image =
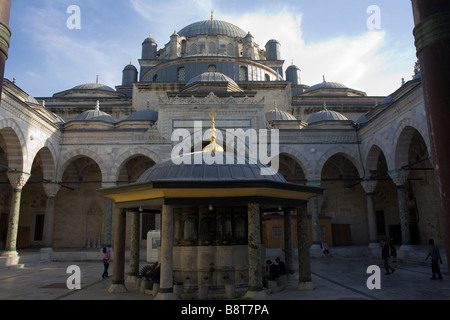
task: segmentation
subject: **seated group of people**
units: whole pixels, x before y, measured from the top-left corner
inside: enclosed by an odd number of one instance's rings
[[[278,256],[275,261],[275,265],[271,260],[267,260],[266,263],[265,274],[263,277],[263,287],[267,288],[267,281],[271,280],[275,280],[279,278],[280,276],[285,275],[286,275],[286,269],[285,264]]]
[[[146,265],[140,270],[139,274],[139,278],[142,280],[148,281],[152,281],[156,283],[160,283],[160,265],[158,265],[158,262],[154,262],[156,263]]]

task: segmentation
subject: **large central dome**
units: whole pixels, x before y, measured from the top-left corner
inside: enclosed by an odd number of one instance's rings
[[[222,35],[234,38],[238,37],[243,38],[248,34],[240,28],[230,23],[224,21],[216,20],[206,20],[204,21],[199,21],[185,27],[177,33],[182,37],[186,37],[188,38],[195,37],[201,35],[213,36]]]

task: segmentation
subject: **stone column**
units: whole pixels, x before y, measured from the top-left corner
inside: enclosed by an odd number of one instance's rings
[[[52,252],[53,233],[54,223],[54,218],[55,200],[56,196],[60,189],[61,185],[57,183],[51,182],[44,182],[43,185],[47,197],[46,204],[46,210],[44,219],[43,240],[41,252]]]
[[[374,197],[374,192],[377,184],[377,180],[365,180],[360,183],[366,193],[367,209],[366,207],[367,213],[368,222],[369,240],[369,248],[375,248],[379,249],[378,233],[377,226],[375,206]]]
[[[312,234],[312,242],[311,249],[319,249],[320,251],[321,245],[319,220],[319,218],[318,197],[314,197],[309,200],[309,201],[311,212]],[[310,186],[316,187],[320,187],[322,181],[318,180],[314,180],[312,181],[308,181],[307,185]]]
[[[114,201],[110,199],[105,198],[104,201],[105,201],[105,205],[103,221],[102,240],[103,244],[102,247],[110,245],[112,242],[112,225],[113,213]],[[103,182],[102,185],[103,188],[115,187],[117,183],[113,182]]]
[[[107,291],[110,293],[127,292],[124,279],[125,277],[125,246],[126,224],[126,209],[115,209],[115,219],[114,242],[113,248],[114,250],[113,266],[112,283]]]
[[[294,271],[293,262],[293,252],[292,229],[292,214],[291,216],[292,208],[284,208],[284,231],[285,255],[286,275],[289,280],[293,275]]]
[[[448,110],[450,103],[450,91],[448,87],[448,79],[450,72],[450,29],[450,2],[441,0],[413,0],[412,4],[414,16],[415,27],[413,32],[416,42],[417,53],[420,63],[423,91],[430,140],[431,152],[433,159],[437,183],[437,190],[440,197],[441,229],[444,236],[447,257],[450,257],[450,165],[450,149],[447,144],[450,139],[450,114]],[[450,270],[450,258],[447,264]]]
[[[135,285],[138,278],[139,273],[140,251],[140,213],[137,211],[128,211],[131,215],[131,225],[130,248],[130,261],[129,272],[128,276],[127,281]]]
[[[11,31],[9,27],[10,12],[11,4],[11,0],[0,0],[0,78],[0,99],[1,101],[2,86],[4,75],[5,65],[8,55],[8,51],[10,44]]]
[[[309,290],[314,288],[312,281],[310,264],[309,245],[308,233],[307,214],[307,207],[297,207],[297,219],[298,241],[298,253],[299,273],[298,290]]]
[[[402,237],[402,247],[406,248],[411,245],[410,224],[410,216],[407,204],[405,188],[405,184],[407,180],[409,174],[409,170],[399,169],[393,170],[387,172],[395,184],[397,188],[398,200],[400,220],[401,231]]]
[[[17,245],[18,228],[20,211],[20,205],[22,189],[24,187],[30,176],[30,175],[25,173],[19,172],[15,172],[9,171],[7,175],[13,190],[12,191],[11,206],[9,215],[8,230],[5,246],[5,250],[1,256],[11,257],[18,256],[16,245]]]
[[[173,207],[170,205],[163,205],[162,210],[161,240],[160,259],[161,272],[160,273],[160,287],[158,293],[154,299],[157,300],[174,300],[178,299],[177,295],[173,291],[173,251],[174,229],[174,222]]]
[[[249,273],[248,291],[246,292],[245,297],[257,300],[266,300],[266,294],[263,288],[263,279],[262,272],[263,266],[261,260],[261,226],[259,204],[253,203],[248,203],[248,251]]]

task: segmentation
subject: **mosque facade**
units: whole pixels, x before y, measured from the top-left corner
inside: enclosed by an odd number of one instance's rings
[[[5,254],[13,254],[20,248],[52,249],[97,247],[111,243],[114,236],[113,220],[114,202],[103,197],[99,190],[133,184],[150,168],[169,159],[180,138],[172,135],[179,129],[193,134],[197,125],[202,124],[200,139],[191,139],[189,152],[201,149],[209,143],[212,110],[216,111],[217,142],[230,152],[236,152],[236,146],[225,139],[227,130],[279,130],[279,172],[289,183],[322,188],[323,193],[308,200],[310,246],[319,246],[325,240],[329,245],[378,247],[380,238],[393,239],[397,245],[404,248],[427,244],[428,238],[434,238],[437,244],[443,244],[444,237],[439,220],[439,207],[420,74],[416,74],[388,96],[369,96],[363,92],[323,78],[323,82],[311,85],[302,84],[299,67],[291,65],[286,68],[281,56],[281,44],[275,39],[269,40],[262,49],[251,34],[228,22],[212,19],[193,23],[172,34],[162,49],[151,36],[143,41],[139,69],[130,63],[122,71],[122,83],[113,89],[98,82],[82,84],[49,97],[34,98],[12,81],[4,79],[0,115],[0,241]],[[191,206],[188,212],[178,212],[178,231],[175,240],[178,244],[210,245],[213,238],[199,237],[198,228],[192,226],[192,214],[201,214],[202,207]],[[161,229],[161,213],[156,207],[139,206],[139,242],[145,248],[147,231]],[[275,206],[261,215],[267,247],[285,231],[275,221],[289,211]],[[232,225],[237,228],[232,239],[238,245],[246,242],[244,224]],[[236,217],[240,208],[234,208]]]

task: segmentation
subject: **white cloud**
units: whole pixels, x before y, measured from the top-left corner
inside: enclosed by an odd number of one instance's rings
[[[405,69],[401,70],[395,65],[405,65],[405,58],[411,59],[411,50],[402,52],[393,47],[386,51],[382,50],[388,48],[385,31],[369,31],[350,38],[342,37],[320,41],[310,44],[306,43],[303,37],[301,25],[302,19],[302,14],[294,15],[286,10],[276,15],[258,14],[251,14],[238,17],[227,17],[227,21],[235,24],[243,29],[251,32],[259,46],[263,48],[268,40],[275,39],[281,43],[281,54],[287,68],[292,62],[301,69],[302,82],[309,85],[313,85],[322,81],[323,74],[327,81],[340,83],[357,90],[363,91],[370,95],[387,95],[393,92],[400,86],[402,77],[409,81],[408,75],[412,74],[413,61]]]

